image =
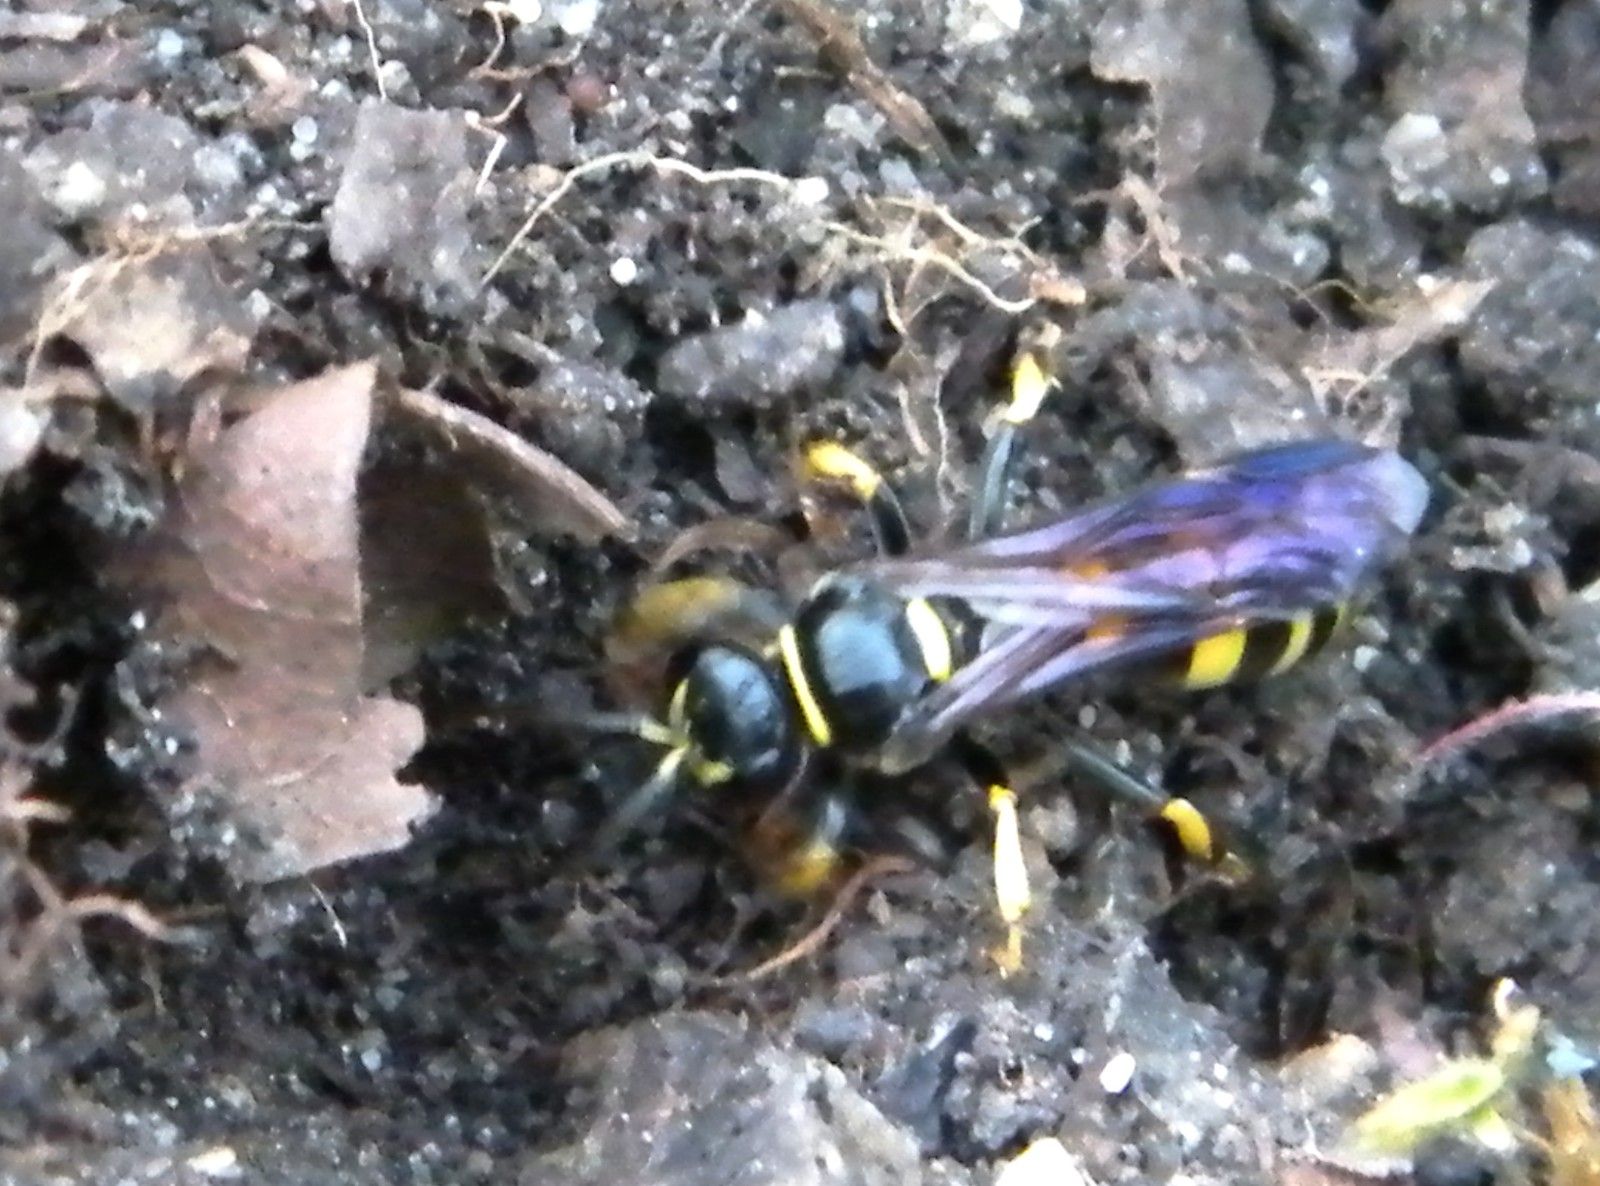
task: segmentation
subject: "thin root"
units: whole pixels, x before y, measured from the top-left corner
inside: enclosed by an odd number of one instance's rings
[[[621,168],[649,169],[660,173],[682,175],[701,185],[744,183],[766,185],[792,192],[810,181],[804,178],[794,178],[765,170],[750,168],[705,170],[677,158],[656,156],[645,151],[633,150],[605,154],[576,166],[562,174],[559,182],[536,205],[479,281],[480,290],[487,287],[526,240],[539,221],[571,192],[578,182],[588,176]]]
[[[879,855],[866,862],[843,883],[824,917],[809,931],[789,947],[745,972],[727,978],[727,982],[752,983],[769,978],[790,965],[813,954],[826,942],[854,901],[870,882],[884,875],[914,871],[916,867],[908,858],[891,855]]]
[[[383,75],[382,60],[377,45],[375,33],[366,13],[362,0],[352,0],[352,5],[357,22],[363,34],[375,85],[380,99],[387,102],[388,96]]]
[[[1546,721],[1555,718],[1575,714],[1600,717],[1600,692],[1589,692],[1537,695],[1524,700],[1509,702],[1445,734],[1421,750],[1413,760],[1413,770],[1419,770],[1454,757],[1498,733],[1515,726]]]
[[[794,177],[756,168],[703,169],[679,158],[656,156],[638,149],[605,154],[564,171],[554,185],[535,205],[479,281],[480,292],[495,279],[537,226],[584,178],[625,168],[640,169],[685,177],[699,185],[750,184],[773,187],[814,205],[826,191],[826,182],[814,177]],[[899,243],[836,221],[825,221],[820,226],[830,235],[854,245],[872,248],[888,261],[912,265],[913,270],[930,267],[940,271],[1000,311],[1013,315],[1027,312],[1045,299],[1058,303],[1081,303],[1081,298],[1069,295],[1081,291],[1081,285],[1050,274],[1036,280],[1028,297],[1006,298],[968,269],[960,260],[941,250],[907,241]],[[905,229],[909,236],[922,216],[931,216],[969,247],[988,244],[1006,250],[1037,270],[1039,258],[1013,239],[988,239],[937,207],[927,205],[912,210],[913,220]]]
[[[926,247],[898,245],[882,237],[868,234],[839,222],[827,222],[823,227],[830,233],[856,244],[875,248],[899,262],[936,267],[1000,311],[1015,315],[1031,310],[1038,302],[1034,296],[1011,300],[1002,296],[953,257],[943,252]]]

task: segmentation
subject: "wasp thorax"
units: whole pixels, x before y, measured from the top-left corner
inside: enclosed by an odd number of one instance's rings
[[[924,695],[931,682],[924,638],[907,612],[907,603],[864,580],[837,577],[818,586],[797,613],[794,626],[796,660],[789,665],[789,674],[803,705],[809,698],[808,721],[814,707],[830,744],[848,750],[864,751],[881,745],[893,731],[907,708]]]

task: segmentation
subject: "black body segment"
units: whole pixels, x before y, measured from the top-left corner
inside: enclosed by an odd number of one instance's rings
[[[943,629],[922,619],[922,630],[906,601],[888,595],[860,578],[841,578],[823,581],[797,610],[791,632],[784,635],[785,670],[813,741],[859,755],[881,745],[907,710],[935,681],[943,664],[929,654],[930,641],[925,631]]]
[[[1280,674],[1320,653],[1334,637],[1348,609],[1343,604],[1312,608],[1293,616],[1239,624],[1159,655],[1128,671],[1131,678],[1149,677],[1164,683],[1197,690],[1228,684],[1254,682]]]

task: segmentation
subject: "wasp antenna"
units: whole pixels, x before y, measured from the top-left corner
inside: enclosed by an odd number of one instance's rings
[[[590,862],[608,855],[645,817],[672,797],[681,785],[688,748],[680,747],[672,750],[665,756],[649,779],[632,793],[611,813],[587,850],[586,857]]]
[[[555,713],[541,712],[537,714],[539,723],[554,726],[560,726],[587,733],[635,736],[655,744],[666,746],[677,745],[681,740],[669,727],[654,718],[642,713],[600,711],[596,712]]]

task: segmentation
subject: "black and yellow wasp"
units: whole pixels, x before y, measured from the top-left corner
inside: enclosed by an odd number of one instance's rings
[[[684,786],[717,787],[761,805],[757,834],[783,841],[762,848],[778,886],[802,894],[827,883],[856,844],[849,783],[853,769],[900,775],[946,752],[956,758],[985,792],[994,823],[994,875],[998,910],[1009,934],[1001,962],[1013,965],[1020,959],[1020,923],[1031,901],[1018,838],[1016,796],[998,765],[967,731],[980,717],[1099,672],[1202,688],[1280,673],[1325,647],[1375,567],[1415,529],[1428,499],[1422,476],[1397,454],[1341,440],[1319,439],[1259,449],[1207,470],[1152,484],[1029,530],[1003,534],[1000,522],[1018,437],[1052,387],[1039,349],[1023,349],[1012,366],[1011,393],[986,450],[963,545],[917,555],[897,496],[871,466],[836,442],[813,443],[802,459],[808,478],[846,486],[870,511],[881,555],[822,576],[790,612],[738,581],[701,576],[659,584],[640,595],[616,625],[625,646],[666,643],[673,650],[659,715],[621,719],[623,726],[667,750],[654,775],[621,805],[605,830],[608,842]],[[1111,768],[1105,780],[1165,821],[1187,855],[1209,861],[1221,856],[1206,819],[1183,799],[1168,798]]]

